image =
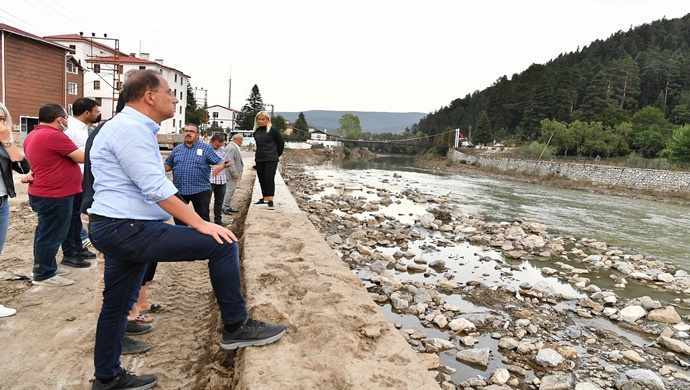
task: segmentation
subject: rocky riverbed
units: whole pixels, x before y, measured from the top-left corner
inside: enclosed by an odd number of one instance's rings
[[[545,225],[526,220],[486,223],[481,216],[468,214],[445,198],[423,192],[405,183],[404,174],[380,174],[378,187],[352,189],[323,183],[300,170],[300,156],[292,151],[283,157],[282,173],[294,197],[337,254],[347,263],[414,349],[418,351],[430,370],[436,371],[439,385],[445,389],[685,389],[690,387],[690,325],[690,274],[644,254],[625,251],[593,238],[564,237],[551,234]]]

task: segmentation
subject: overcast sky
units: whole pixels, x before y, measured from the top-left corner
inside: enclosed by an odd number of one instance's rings
[[[152,59],[164,59],[164,64],[188,74],[192,87],[208,89],[209,105],[228,105],[228,80],[232,79],[231,108],[241,109],[253,86],[258,85],[264,102],[273,104],[276,111],[339,110],[348,111],[432,112],[469,93],[489,87],[499,77],[521,72],[533,63],[544,63],[557,56],[587,45],[595,39],[605,39],[615,32],[664,18],[678,18],[690,13],[690,0],[475,0],[269,0],[163,1],[3,0],[0,9],[0,22],[40,36],[85,32],[119,39],[121,51],[128,53],[149,52]]]

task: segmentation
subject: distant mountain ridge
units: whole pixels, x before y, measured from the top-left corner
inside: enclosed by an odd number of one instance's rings
[[[311,127],[321,130],[325,129],[334,134],[340,126],[338,121],[344,114],[348,113],[357,116],[360,120],[363,132],[368,132],[376,134],[388,132],[393,133],[402,133],[406,128],[411,126],[427,115],[426,113],[416,112],[399,113],[385,112],[343,111],[315,110],[303,111],[307,124]],[[280,115],[292,123],[296,121],[300,112],[275,112],[275,115]]]

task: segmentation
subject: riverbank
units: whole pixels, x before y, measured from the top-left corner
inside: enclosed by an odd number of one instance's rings
[[[538,175],[519,170],[503,171],[493,167],[476,164],[463,163],[443,157],[431,155],[425,155],[414,159],[417,166],[437,172],[454,173],[460,173],[473,176],[485,176],[500,179],[520,181],[533,184],[537,184],[604,194],[680,204],[690,205],[690,192],[666,191],[651,189],[641,189],[622,186],[604,185],[578,180],[567,179],[560,175]]]
[[[393,193],[386,184],[395,183],[399,189],[411,187],[403,174],[380,173],[379,185],[356,192],[326,186],[298,169],[300,165],[334,157],[308,151],[297,153],[287,152],[282,163],[293,195],[336,252],[360,278],[372,297],[398,326],[412,348],[423,354],[442,387],[481,388],[490,384],[504,388],[556,389],[671,388],[683,389],[688,387],[688,300],[690,278],[686,272],[638,254],[623,251],[597,239],[553,236],[545,226],[529,221],[483,222],[482,216],[464,214],[442,197],[412,189]],[[423,208],[410,225],[384,211],[392,204]],[[449,173],[472,168],[442,164],[432,165]],[[666,300],[657,298],[659,290],[665,291]]]

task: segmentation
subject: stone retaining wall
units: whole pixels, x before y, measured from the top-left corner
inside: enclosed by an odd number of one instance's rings
[[[690,192],[690,173],[623,167],[542,161],[524,160],[520,159],[504,158],[499,155],[495,157],[478,157],[450,149],[448,157],[454,161],[464,161],[478,164],[484,167],[493,167],[503,171],[516,171],[535,174],[542,176],[557,175],[568,179],[589,182],[596,184],[617,186],[642,190],[649,189],[670,192]]]

